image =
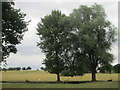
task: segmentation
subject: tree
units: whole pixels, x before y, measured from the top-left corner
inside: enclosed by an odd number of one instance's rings
[[[106,19],[106,15],[104,10],[101,5],[95,4],[90,7],[84,6],[86,5],[81,5],[78,9],[74,9],[72,13],[70,15],[71,21],[73,26],[72,30],[73,28],[74,36],[75,34],[78,38],[77,41],[79,45],[79,46],[76,47],[79,49],[79,53],[84,57],[84,63],[86,63],[86,66],[91,70],[92,74],[92,81],[96,81],[96,70],[98,66],[99,65],[103,66],[106,65],[111,64],[114,59],[113,55],[110,53],[111,47],[110,49],[112,42],[116,41],[115,40],[115,32],[116,28],[111,24],[111,22]],[[75,47],[77,46],[72,46]]]
[[[57,74],[57,81],[60,81],[60,74],[64,69],[64,61],[62,57],[63,50],[61,49],[63,49],[62,45],[64,40],[63,40],[65,35],[65,31],[64,27],[62,27],[64,19],[67,17],[58,10],[53,10],[51,14],[46,16],[40,20],[42,21],[38,23],[37,32],[38,32],[37,35],[39,35],[40,39],[41,39],[40,42],[39,41],[37,45],[42,49],[42,51],[46,54],[46,58],[44,60],[43,64],[45,64],[45,66],[46,66],[44,70],[48,71],[48,72]],[[66,33],[68,29],[66,28],[67,29],[66,31]],[[66,23],[65,26],[67,23],[66,21]]]
[[[120,64],[115,64],[117,65],[114,65],[113,70],[114,68],[115,73],[120,73]]]
[[[16,67],[15,69],[17,70],[21,70],[21,67]]]
[[[2,71],[7,71],[7,69],[6,68],[2,68]]]
[[[42,67],[39,69],[46,71],[46,68]]]
[[[30,65],[29,68],[28,66],[26,70],[31,70],[31,69]]]
[[[0,66],[0,71],[2,71],[2,68]]]
[[[105,65],[103,66],[98,68],[97,70],[100,70],[100,73],[111,73],[113,69],[113,66],[108,64],[109,65]]]
[[[26,70],[25,66],[24,68],[23,66],[22,70]]]
[[[9,67],[8,69],[9,71],[14,70],[15,70],[15,68]]]
[[[15,5],[14,2],[2,2],[2,61],[1,59],[0,63],[4,61],[5,62],[6,60],[4,59],[9,58],[7,57],[11,54],[9,53],[16,53],[17,51],[16,45],[21,43],[20,41],[22,40],[24,35],[25,31],[27,31],[27,29],[28,21],[27,23],[24,19],[26,15],[27,14],[22,13],[20,9],[15,9],[14,6]]]

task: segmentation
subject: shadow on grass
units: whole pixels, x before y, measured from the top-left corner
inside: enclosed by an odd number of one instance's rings
[[[0,82],[1,83],[61,83],[74,84],[86,83],[93,82],[110,82],[108,81],[31,81],[25,80],[27,81],[4,81]],[[111,82],[112,82],[112,81],[111,80]]]

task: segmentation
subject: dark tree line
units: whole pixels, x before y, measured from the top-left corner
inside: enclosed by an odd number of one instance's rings
[[[21,67],[11,67],[7,68],[2,68],[2,71],[17,71],[21,70]]]
[[[8,68],[1,68],[1,71],[13,71],[26,70],[31,70],[33,68],[29,67],[21,67],[23,68],[19,67],[10,67]]]

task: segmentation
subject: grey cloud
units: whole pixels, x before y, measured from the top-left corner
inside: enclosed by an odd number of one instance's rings
[[[42,64],[43,60],[45,57],[46,56],[42,54],[38,55],[27,55],[15,54],[17,55],[13,55],[9,57],[7,61],[8,67],[16,67],[14,66],[25,67],[30,66],[34,69],[41,68],[39,67],[44,66]]]
[[[23,47],[18,47],[18,53],[20,53],[22,55],[37,55],[44,54],[42,53],[40,48],[36,46],[25,46]]]

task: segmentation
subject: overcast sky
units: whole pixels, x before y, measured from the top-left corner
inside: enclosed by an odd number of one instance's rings
[[[17,66],[24,67],[30,66],[34,69],[40,69],[40,68],[42,65],[43,67],[42,62],[45,57],[44,53],[42,53],[40,49],[36,45],[38,44],[35,44],[39,41],[39,37],[36,34],[36,30],[37,24],[40,20],[43,17],[48,14],[50,14],[53,9],[58,9],[60,10],[67,15],[69,15],[72,11],[74,8],[78,8],[81,5],[90,5],[94,4],[94,2],[86,1],[83,2],[79,1],[80,2],[73,0],[68,1],[70,2],[64,2],[64,0],[52,1],[51,3],[50,1],[42,2],[39,1],[38,3],[37,0],[36,1],[36,2],[27,2],[29,1],[23,2],[16,2],[15,4],[15,8],[20,8],[22,12],[26,13],[27,15],[25,19],[27,20],[31,20],[28,27],[28,31],[25,33],[24,38],[21,44],[19,45],[17,45],[18,50],[17,54],[11,54],[9,58],[7,60],[8,67],[15,67]],[[100,1],[102,2],[98,2],[98,0],[94,0],[96,3],[101,4],[104,8],[107,15],[107,19],[111,21],[117,28],[118,26],[118,5],[117,0],[116,0],[113,2],[108,1],[106,2]],[[115,60],[113,64],[113,65],[117,63],[118,63],[118,42],[117,42],[112,45],[112,51],[111,51],[114,55],[115,56]]]

